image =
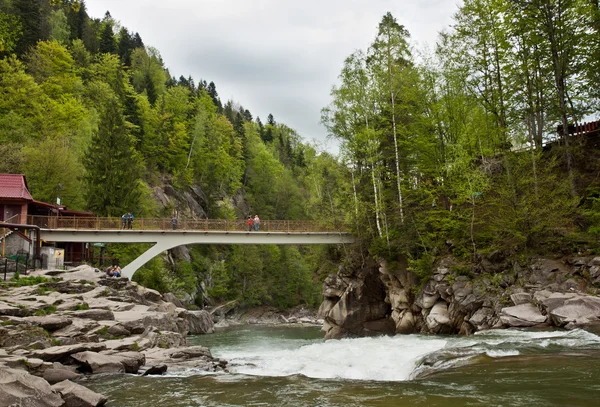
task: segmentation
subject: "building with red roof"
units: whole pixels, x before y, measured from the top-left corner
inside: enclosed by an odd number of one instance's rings
[[[28,205],[33,199],[28,189],[25,176],[22,174],[0,174],[0,221],[11,223],[26,223],[26,218],[28,209]]]
[[[33,216],[37,217],[38,222],[47,223],[55,217],[93,217],[94,213],[90,212],[68,210],[65,206],[57,205],[35,200],[29,191],[25,175],[21,174],[0,174],[0,222],[11,224],[25,225],[33,223]],[[0,235],[2,242],[2,252],[6,248],[8,252],[31,252],[33,244],[40,244],[40,242],[33,242],[33,238],[28,231],[21,231],[22,227],[10,229],[15,233],[9,237]],[[81,261],[83,259],[86,245],[79,243],[64,243],[56,246],[65,250],[65,254],[69,259]],[[36,226],[48,227],[48,224],[39,224]],[[6,247],[7,243],[11,243]]]

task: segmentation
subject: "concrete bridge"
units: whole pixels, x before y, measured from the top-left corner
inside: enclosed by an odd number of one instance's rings
[[[27,223],[38,226],[41,239],[48,242],[115,243],[155,243],[148,250],[122,269],[122,275],[131,278],[137,270],[154,257],[165,251],[181,245],[204,244],[290,244],[294,245],[315,244],[344,244],[354,242],[354,237],[349,233],[346,225],[306,221],[261,221],[259,231],[248,231],[244,220],[189,220],[178,222],[174,230],[171,219],[135,219],[132,230],[122,230],[121,218],[75,218],[31,217]]]

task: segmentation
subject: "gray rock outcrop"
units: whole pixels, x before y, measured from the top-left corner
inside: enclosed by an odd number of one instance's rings
[[[409,270],[407,261],[400,261],[391,266],[384,260],[360,265],[343,265],[336,274],[326,277],[323,288],[324,299],[319,310],[319,316],[324,318],[325,339],[377,334],[402,333],[448,334],[456,333],[469,334],[481,330],[508,327],[528,327],[542,325],[552,325],[569,329],[600,322],[600,298],[593,279],[600,276],[600,257],[567,259],[563,261],[551,259],[535,259],[527,265],[505,260],[501,255],[493,254],[490,259],[481,259],[480,264],[472,266],[457,265],[452,257],[440,260],[430,274],[422,280]]]
[[[74,383],[69,380],[65,380],[52,386],[52,390],[60,394],[64,402],[64,407],[97,407],[105,405],[107,398],[100,394],[94,392],[81,385]]]
[[[63,406],[63,400],[60,395],[54,392],[48,382],[41,378],[32,375],[23,370],[7,368],[0,368],[0,405],[5,406],[49,407],[58,407]]]

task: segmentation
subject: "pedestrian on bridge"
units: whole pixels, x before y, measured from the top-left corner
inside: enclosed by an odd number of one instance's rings
[[[250,232],[252,231],[254,222],[252,217],[250,216],[249,216],[246,222],[248,226],[248,231]]]
[[[260,219],[257,214],[254,218],[253,221],[255,231],[259,232]]]
[[[127,227],[128,229],[132,229],[132,225],[134,217],[134,215],[130,212],[128,212],[127,215]]]
[[[122,222],[122,229],[125,229],[127,226],[128,213],[124,214],[123,214],[121,218]]]
[[[172,230],[176,230],[177,228],[177,217],[174,215],[173,214],[172,221]]]

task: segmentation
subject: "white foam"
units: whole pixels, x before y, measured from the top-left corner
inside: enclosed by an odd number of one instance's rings
[[[489,356],[493,358],[498,358],[510,356],[516,356],[520,354],[520,352],[516,350],[487,350],[486,353]]]
[[[287,376],[299,374],[312,378],[387,381],[403,381],[408,380],[418,361],[424,355],[445,348],[446,340],[409,335],[404,336],[335,340],[307,345],[294,349],[273,349],[273,347],[263,347],[244,350],[220,350],[215,355],[230,361],[230,371],[243,374],[265,376]]]
[[[213,348],[213,355],[229,361],[229,372],[257,376],[281,376],[302,375],[313,378],[383,381],[405,381],[418,376],[418,372],[442,370],[470,363],[474,356],[485,354],[493,358],[522,355],[552,346],[571,348],[591,347],[600,349],[600,337],[582,330],[546,332],[542,331],[492,330],[478,333],[469,337],[457,336],[440,338],[435,336],[403,335],[386,337],[333,340],[325,342],[278,338],[261,338],[234,345]],[[434,356],[425,366],[419,366],[424,356],[442,351],[438,358]]]

